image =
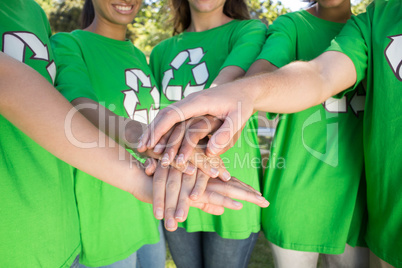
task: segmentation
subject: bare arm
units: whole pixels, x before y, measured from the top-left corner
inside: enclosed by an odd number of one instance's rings
[[[138,164],[127,151],[101,132],[85,118],[45,79],[34,70],[26,65],[19,62],[0,52],[0,114],[3,116],[51,153],[70,164],[99,179],[132,194],[141,201],[151,203],[153,182],[137,165]],[[233,208],[237,207],[236,203],[225,197],[247,200],[261,206],[268,206],[267,202],[258,196],[244,189],[229,187],[221,183],[219,187],[209,184],[205,193],[195,202],[190,202],[191,206],[198,207],[212,214],[211,205],[220,211],[225,207]],[[72,128],[66,129],[66,122]],[[76,145],[80,143],[81,147]]]
[[[39,144],[59,158],[88,173],[108,183],[135,195],[136,182],[140,181],[135,179],[143,172],[138,168],[131,168],[130,155],[121,147],[116,144],[91,124],[79,113],[69,103],[51,84],[30,67],[15,60],[1,52],[0,55],[0,113]],[[104,148],[99,147],[99,142],[104,142]],[[66,124],[72,127],[67,129]],[[119,161],[119,156],[124,159]]]
[[[278,70],[278,67],[277,67],[268,61],[263,59],[258,59],[260,60],[255,61],[252,65],[247,72],[245,76],[248,77],[249,77],[265,73],[269,73]]]
[[[244,76],[245,75],[245,71],[241,68],[237,66],[227,66],[220,71],[218,75],[214,80],[211,85],[210,88],[214,87],[219,86],[226,83],[231,82]]]
[[[225,144],[229,143],[234,135],[241,129],[243,125],[255,111],[262,111],[278,113],[291,113],[298,112],[318,104],[352,86],[356,81],[356,72],[353,62],[345,55],[339,52],[326,52],[317,58],[309,62],[298,62],[292,63],[274,72],[246,78],[211,89],[192,94],[183,100],[172,105],[175,109],[166,108],[159,113],[143,137],[142,142],[149,148],[153,148],[160,138],[175,124],[186,119],[207,114],[212,115],[224,120],[224,124],[220,128],[224,131],[218,131],[213,137],[215,144],[209,143],[207,152],[211,155],[219,154]]]
[[[111,138],[123,146],[128,148],[135,149],[139,138],[146,129],[146,124],[142,124],[129,118],[125,118],[117,115],[97,102],[88,98],[77,98],[70,102],[85,116],[85,117],[99,129],[106,134]]]

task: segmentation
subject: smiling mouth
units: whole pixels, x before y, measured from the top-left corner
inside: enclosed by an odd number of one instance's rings
[[[116,10],[123,12],[127,12],[132,11],[134,6],[132,5],[112,5],[114,6]]]

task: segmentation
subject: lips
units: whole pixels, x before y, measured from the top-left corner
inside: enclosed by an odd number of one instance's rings
[[[116,4],[112,5],[116,11],[122,14],[130,14],[134,9],[134,5],[125,5]]]

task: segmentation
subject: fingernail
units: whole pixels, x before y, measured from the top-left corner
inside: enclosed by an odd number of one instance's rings
[[[157,208],[155,212],[155,217],[159,220],[161,220],[163,217],[163,210],[161,208]]]
[[[144,168],[147,169],[148,168],[150,164],[150,160],[148,158],[144,163]]]
[[[161,154],[163,152],[164,146],[160,144],[157,144],[154,149],[153,151],[157,154]]]
[[[143,146],[143,142],[141,140],[138,145],[138,148],[141,148]]]
[[[196,167],[192,165],[188,165],[185,171],[186,174],[190,175],[194,174],[194,173],[196,169]]]
[[[219,174],[219,170],[218,170],[215,168],[211,168],[211,173],[212,177],[217,177]]]
[[[161,161],[161,162],[163,166],[168,166],[170,163],[169,159],[169,155],[166,153],[165,153]]]
[[[257,195],[257,199],[262,202],[268,201],[262,196]]]
[[[168,219],[167,223],[166,224],[166,228],[169,229],[174,229],[175,225],[175,221],[172,219]]]
[[[237,201],[233,201],[233,204],[238,207],[241,207],[243,205],[241,203]]]
[[[268,207],[270,204],[270,202],[266,200],[263,205],[265,206],[263,207]]]
[[[184,165],[185,163],[184,158],[184,154],[180,154],[177,159],[177,163],[180,165]]]
[[[211,147],[213,146],[209,146],[208,148],[209,154],[214,156],[217,155],[217,154],[213,148]]]
[[[147,146],[149,149],[151,146],[151,141],[148,141]]]
[[[225,181],[229,181],[231,178],[230,173],[227,171],[225,171],[222,175],[222,176]]]
[[[175,217],[176,219],[180,219],[181,220],[184,216],[184,210],[183,209],[179,209],[176,213]]]
[[[195,193],[191,193],[190,198],[194,200],[196,200],[197,199],[199,195],[198,192],[193,192]]]

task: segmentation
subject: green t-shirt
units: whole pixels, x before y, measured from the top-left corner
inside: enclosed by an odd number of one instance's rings
[[[266,37],[266,26],[258,21],[240,21],[234,20],[226,24],[203,32],[185,32],[164,41],[155,47],[152,52],[150,60],[151,68],[161,91],[161,104],[166,106],[171,103],[181,99],[189,94],[209,87],[220,71],[227,66],[237,66],[246,71],[253,62],[260,51]],[[184,227],[189,232],[203,231],[208,232],[217,232],[222,238],[239,239],[246,239],[251,233],[260,231],[260,207],[243,201],[244,207],[241,211],[226,210],[222,216],[216,216],[210,215],[197,209],[191,208],[187,220],[183,223],[179,223],[179,227]],[[261,170],[261,160],[256,133],[257,123],[256,118],[252,118],[248,123],[235,146],[222,156],[226,166],[231,175],[236,177],[258,189],[260,188]]]
[[[347,24],[328,50],[341,52],[347,55],[354,63],[357,75],[357,84],[365,78],[367,82],[367,97],[364,118],[364,144],[367,186],[367,202],[369,214],[366,239],[371,250],[382,259],[397,267],[402,267],[402,166],[401,162],[402,148],[401,136],[402,128],[402,108],[401,104],[402,94],[402,2],[398,0],[377,0],[367,8],[367,12],[354,18]]]
[[[80,252],[80,238],[78,216],[75,200],[72,167],[52,155],[32,140],[0,115],[0,253],[0,267],[69,267]],[[33,0],[2,0],[0,4],[0,47],[3,52],[30,66],[41,74],[51,83],[56,71],[52,52],[49,48],[50,27],[44,12]]]
[[[121,41],[110,39],[94,33],[79,30],[69,33],[59,33],[50,38],[57,64],[56,86],[69,101],[82,97],[89,98],[98,102],[119,116],[128,117],[144,123],[150,122],[158,111],[160,97],[144,54],[140,51],[129,41]],[[141,202],[128,193],[103,182],[81,171],[77,171],[75,179],[75,189],[80,218],[82,249],[80,262],[89,266],[102,266],[110,264],[127,257],[144,245],[159,242],[158,222],[153,216],[152,205]]]
[[[302,251],[309,251],[330,254],[339,254],[343,252],[347,241],[354,246],[357,242],[365,209],[365,197],[363,184],[359,191],[363,168],[362,115],[354,102],[364,100],[364,96],[351,93],[339,100],[331,98],[323,104],[317,105],[299,113],[280,115],[275,137],[271,149],[270,158],[265,175],[263,194],[271,203],[270,207],[263,209],[262,216],[263,230],[268,240],[283,248]],[[329,46],[331,41],[343,28],[344,24],[322,20],[304,10],[280,16],[269,28],[267,41],[258,59],[265,59],[279,68],[295,60],[310,60],[318,56]]]

